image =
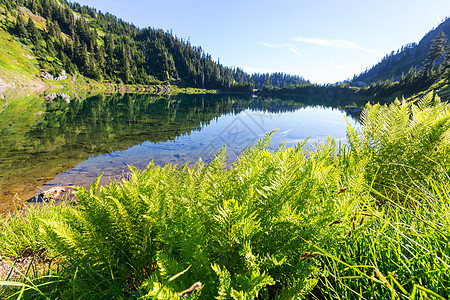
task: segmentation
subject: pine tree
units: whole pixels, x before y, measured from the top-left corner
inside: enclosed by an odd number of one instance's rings
[[[113,37],[110,33],[108,35],[104,37],[105,53],[106,54],[105,61],[105,68],[106,74],[111,78],[111,80],[114,75],[115,66],[114,63],[114,57],[115,45]]]
[[[79,68],[87,72],[89,71],[90,67],[90,59],[89,54],[87,49],[87,45],[84,43],[82,43],[81,51],[80,56],[80,63]]]
[[[266,79],[264,85],[264,87],[268,88],[272,87],[272,78],[274,77],[270,76],[272,75],[266,74]]]
[[[105,65],[105,54],[103,46],[97,44],[94,50],[95,52],[94,57],[98,67],[102,71]]]
[[[16,20],[15,29],[17,35],[22,38],[27,39],[28,39],[28,32],[25,26],[25,22],[22,16],[21,17],[20,13]]]
[[[130,71],[130,64],[129,53],[128,49],[124,46],[122,49],[122,53],[120,61],[120,65],[121,69],[122,79],[124,83],[131,83],[132,77],[132,75]]]
[[[41,37],[39,32],[35,25],[33,20],[31,19],[33,18],[29,18],[27,23],[26,28],[30,38],[33,43],[33,44],[37,44],[39,41]]]
[[[445,53],[445,57],[444,66],[446,69],[450,68],[450,44],[448,45],[447,45]]]
[[[426,59],[425,62],[425,70],[429,73],[433,67],[434,66],[434,62],[442,56],[445,52],[445,46],[447,39],[445,33],[441,31],[432,42],[431,46]]]

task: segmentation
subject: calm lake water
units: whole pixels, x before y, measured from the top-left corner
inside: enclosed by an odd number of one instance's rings
[[[126,173],[130,164],[142,169],[151,161],[158,165],[164,165],[168,163],[181,165],[187,162],[196,162],[200,157],[207,162],[211,161],[216,151],[226,144],[230,163],[234,161],[241,151],[269,132],[276,129],[270,148],[274,149],[285,140],[289,147],[309,137],[308,147],[313,147],[316,142],[332,137],[344,143],[346,134],[346,116],[349,123],[355,126],[357,121],[343,110],[344,106],[353,105],[344,99],[265,99],[248,96],[226,95],[199,95],[163,97],[148,95],[119,95],[107,96],[101,95],[89,98],[68,100],[60,97],[52,100],[34,97],[22,98],[14,108],[12,99],[0,117],[0,211],[12,210],[16,199],[28,200],[34,197],[39,190],[59,186],[87,186],[103,173],[102,184],[118,179]]]

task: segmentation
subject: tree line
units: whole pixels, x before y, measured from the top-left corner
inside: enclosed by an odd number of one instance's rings
[[[379,81],[371,84],[363,88],[360,92],[369,95],[375,95],[377,98],[388,97],[396,93],[401,93],[406,96],[412,95],[426,89],[436,82],[441,79],[450,80],[450,46],[447,37],[443,31],[440,31],[432,41],[422,67],[420,69],[413,65],[406,74],[402,73],[401,78],[396,81],[393,77],[384,81]]]
[[[106,80],[118,83],[133,84],[146,84],[164,82],[186,86],[244,91],[252,90],[251,76],[239,68],[226,67],[216,61],[200,47],[193,46],[186,41],[160,29],[148,28],[141,29],[108,13],[103,13],[92,8],[63,0],[58,2],[54,0],[0,0],[0,4],[7,9],[5,24],[10,33],[16,36],[24,43],[29,45],[38,59],[40,68],[46,70],[55,75],[63,69],[70,73],[79,73],[85,76],[99,81]],[[40,21],[36,16],[44,17],[45,21]]]
[[[149,27],[139,28],[113,15],[99,11],[93,8],[64,0],[0,0],[0,5],[6,9],[6,18],[3,22],[9,32],[19,38],[21,42],[31,47],[39,62],[39,67],[55,75],[59,74],[63,69],[72,74],[78,73],[95,80],[129,84],[142,84],[169,83],[184,86],[235,91],[248,91],[266,86],[282,87],[308,83],[300,76],[279,73],[250,75],[238,67],[227,67],[216,61],[200,47],[194,46],[187,40],[180,38],[169,32]],[[45,19],[40,21],[39,16]]]
[[[297,86],[311,83],[302,77],[297,75],[293,75],[277,72],[275,73],[261,73],[263,74],[257,73],[253,74],[252,76],[254,88],[259,89],[272,87],[285,88],[283,87]]]

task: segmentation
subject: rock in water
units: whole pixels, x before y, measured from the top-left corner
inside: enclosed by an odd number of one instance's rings
[[[45,200],[56,200],[60,199],[63,194],[66,190],[64,187],[61,187],[57,186],[44,191],[39,194],[39,198],[40,197]]]

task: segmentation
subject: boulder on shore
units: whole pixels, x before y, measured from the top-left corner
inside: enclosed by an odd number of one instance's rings
[[[68,78],[65,70],[62,70],[60,75],[56,76],[53,75],[48,72],[44,71],[40,73],[41,78],[43,78],[49,80],[56,81],[60,81],[64,80]]]

